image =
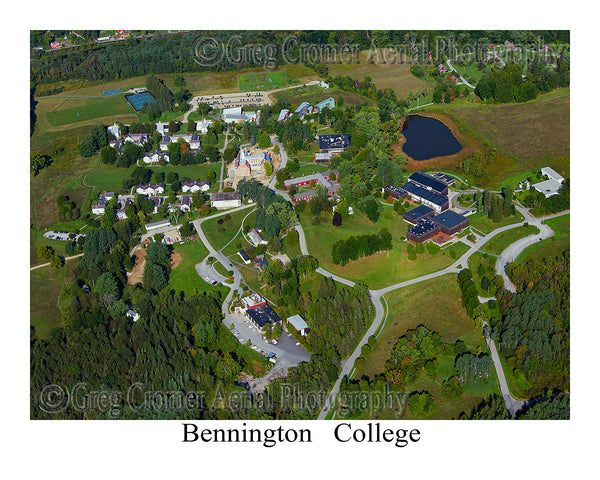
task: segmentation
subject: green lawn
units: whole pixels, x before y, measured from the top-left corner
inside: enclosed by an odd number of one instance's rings
[[[53,126],[61,126],[73,123],[81,122],[97,118],[102,118],[125,114],[129,114],[134,112],[122,95],[113,95],[109,96],[96,98],[86,98],[83,105],[77,106],[69,107],[69,102],[64,102],[65,109],[62,105],[53,111],[46,113],[46,117],[49,124]]]
[[[30,272],[30,324],[35,327],[36,337],[40,339],[49,339],[50,329],[61,326],[61,313],[57,306],[58,298],[60,294],[65,275],[65,268],[58,269],[48,266],[39,268]]]
[[[365,375],[371,378],[375,375],[383,372],[396,341],[409,330],[421,325],[439,333],[445,343],[453,343],[459,339],[465,342],[470,351],[475,352],[480,348],[487,352],[483,335],[472,319],[468,317],[462,305],[460,290],[457,281],[456,275],[447,275],[417,284],[386,294],[388,316],[384,327],[374,347],[366,359],[362,368],[354,373],[353,378],[358,379]],[[429,418],[452,418],[458,416],[461,412],[469,410],[488,394],[498,392],[495,370],[486,381],[482,379],[475,383],[463,385],[463,396],[453,400],[442,400],[439,391],[441,382],[454,374],[454,356],[450,354],[438,356],[437,378],[433,381],[424,372],[414,383],[409,385],[409,390],[428,390],[434,397],[439,409]],[[393,418],[396,413],[383,411],[380,418]],[[406,418],[411,418],[407,409]]]
[[[554,236],[534,244],[528,247],[522,252],[518,256],[515,263],[519,264],[529,260],[541,259],[549,257],[554,257],[560,254],[570,248],[570,215],[565,215],[544,221],[556,232]]]
[[[498,228],[508,225],[520,222],[524,219],[520,213],[503,218],[500,222],[496,223],[489,219],[486,212],[480,212],[469,216],[469,225],[473,228],[484,234],[487,234]]]
[[[481,250],[487,253],[498,255],[511,244],[521,238],[539,233],[539,229],[533,225],[528,225],[526,226],[519,226],[499,234],[495,236],[484,245]]]
[[[107,165],[101,164],[100,169],[88,172],[85,183],[96,187],[96,193],[107,191],[123,192],[121,187],[123,179],[130,178],[132,173],[135,169],[137,165],[133,165],[128,168],[119,168],[113,165]],[[186,177],[190,179],[206,180],[207,175],[209,170],[214,171],[218,179],[220,175],[220,163],[203,163],[205,164],[181,166],[165,166],[147,167],[153,172],[159,171],[166,174],[173,171],[178,173],[180,180]],[[218,191],[218,182],[211,182],[211,191]]]
[[[226,246],[234,237],[238,232],[240,228],[242,219],[251,212],[249,211],[251,210],[245,209],[230,214],[230,219],[226,221],[225,216],[222,216],[207,220],[202,223],[202,228],[209,241],[215,250],[219,250]],[[223,223],[218,223],[220,219]]]
[[[203,260],[208,255],[208,251],[201,241],[197,240],[180,244],[174,245],[174,253],[181,255],[181,261],[177,267],[171,271],[169,286],[178,292],[183,290],[186,296],[191,296],[205,291],[214,290],[220,290],[225,295],[227,291],[226,287],[220,285],[214,286],[210,285],[201,278],[196,271],[195,265]]]
[[[261,72],[243,73],[239,75],[239,87],[240,91],[267,91],[287,86],[288,85],[286,73],[285,71],[274,71],[272,72]]]
[[[305,212],[299,216],[306,235],[309,253],[318,258],[321,266],[331,272],[357,282],[365,283],[371,288],[380,288],[440,270],[448,266],[469,249],[460,241],[432,256],[426,250],[413,261],[408,260],[407,243],[401,240],[410,225],[388,209],[381,214],[377,223],[373,223],[362,213],[358,211],[344,220],[341,227],[332,227],[330,214],[324,215],[324,222],[312,226],[310,212]],[[352,262],[345,266],[334,265],[332,261],[332,248],[335,241],[357,235],[377,233],[382,227],[386,227],[392,234],[392,250],[375,254]]]

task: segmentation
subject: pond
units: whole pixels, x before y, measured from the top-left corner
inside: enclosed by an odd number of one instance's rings
[[[462,148],[448,127],[436,119],[417,115],[409,115],[404,123],[402,133],[406,138],[406,142],[403,147],[403,151],[410,157],[418,161],[427,160],[435,157],[451,155],[459,152]]]

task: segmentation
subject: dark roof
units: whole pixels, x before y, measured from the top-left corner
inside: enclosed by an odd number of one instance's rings
[[[453,228],[468,220],[465,216],[459,214],[451,210],[447,210],[442,213],[434,217],[430,218],[431,221],[441,226],[448,228]]]
[[[391,184],[384,186],[384,190],[390,193],[394,194],[398,196],[403,196],[405,195],[405,191],[404,193],[401,188]]]
[[[218,201],[237,200],[241,200],[241,194],[237,192],[216,192],[211,195],[211,201]]]
[[[238,253],[242,258],[245,261],[250,261],[250,259],[246,252],[243,250],[239,250]]]
[[[449,186],[455,183],[455,178],[440,172],[437,173],[435,173],[431,175],[444,183]]]
[[[448,199],[446,197],[432,191],[427,190],[411,182],[406,182],[401,188],[405,191],[419,197],[432,203],[436,205],[442,206],[448,203]]]
[[[260,305],[246,311],[247,315],[261,328],[267,323],[276,323],[281,321],[277,314],[270,306],[266,305]]]
[[[447,186],[445,183],[431,176],[418,171],[410,175],[409,180],[417,183],[425,188],[429,187],[436,192],[439,193],[446,190]]]
[[[420,205],[403,214],[405,216],[412,219],[416,221],[425,216],[435,211],[431,208],[425,205]]]
[[[422,219],[418,224],[411,228],[407,231],[418,237],[420,237],[430,232],[439,228],[438,224],[435,224],[428,219]]]
[[[335,149],[340,148],[344,149],[351,145],[351,134],[328,134],[326,135],[319,135],[319,146],[321,150],[326,149]]]

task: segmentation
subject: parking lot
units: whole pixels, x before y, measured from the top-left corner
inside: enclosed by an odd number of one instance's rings
[[[85,237],[85,234],[76,234],[76,235],[68,232],[62,231],[47,231],[42,235],[46,238],[52,239],[56,240],[67,241],[71,240],[70,235],[74,235],[74,239],[72,239],[76,241],[79,237]]]
[[[285,330],[275,344],[264,340],[262,334],[256,326],[242,315],[238,313],[230,313],[223,321],[227,328],[234,326],[232,332],[235,337],[244,345],[249,339],[251,343],[251,348],[264,355],[274,353],[278,362],[284,358],[288,366],[294,366],[301,362],[309,360],[310,355],[304,348],[290,333]]]

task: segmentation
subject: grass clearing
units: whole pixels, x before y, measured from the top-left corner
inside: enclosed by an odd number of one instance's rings
[[[570,135],[570,89],[558,89],[552,92],[540,94],[537,99],[523,103],[495,104],[485,104],[471,97],[443,106],[443,110],[464,124],[480,138],[496,147],[500,151],[506,154],[506,158],[494,165],[486,166],[492,186],[498,186],[511,177],[527,171],[536,170],[544,166],[550,166],[565,177],[569,177]]]
[[[554,236],[529,246],[517,256],[515,263],[519,264],[531,260],[541,260],[548,257],[555,257],[570,248],[570,215],[565,215],[544,221],[556,232]]]
[[[30,324],[35,327],[35,334],[38,339],[48,339],[51,329],[61,326],[61,320],[62,316],[57,304],[65,276],[65,268],[57,269],[48,266],[39,268],[30,272]]]
[[[265,72],[261,72],[243,73],[239,75],[239,87],[240,91],[266,91],[287,86],[288,85],[287,78],[285,71],[281,71]]]
[[[513,229],[505,231],[495,236],[484,245],[481,249],[484,252],[496,255],[500,255],[504,249],[505,249],[514,242],[521,238],[539,233],[539,229],[533,225],[528,225],[526,226],[519,226]]]
[[[411,226],[391,211],[380,215],[377,223],[373,223],[361,212],[357,212],[344,220],[341,227],[332,227],[331,222],[331,215],[324,216],[324,222],[312,226],[310,212],[305,212],[299,217],[306,234],[309,253],[317,258],[321,266],[331,272],[356,282],[366,283],[370,288],[380,288],[440,270],[450,265],[469,249],[460,241],[433,255],[429,254],[425,248],[425,254],[419,254],[415,261],[408,260],[407,243],[401,240]],[[387,228],[392,235],[392,250],[365,257],[351,262],[347,266],[334,265],[332,259],[332,246],[338,240],[364,234],[372,234],[378,232],[383,227]]]
[[[358,56],[358,62],[331,64],[328,65],[328,73],[333,77],[340,75],[346,75],[356,80],[362,81],[366,76],[371,77],[378,90],[379,89],[391,88],[399,98],[407,98],[410,91],[414,92],[426,89],[432,93],[436,85],[433,80],[424,80],[416,77],[410,73],[411,64],[394,62],[380,63],[377,57],[370,56],[369,51],[365,50],[360,52]]]
[[[208,219],[202,223],[202,228],[206,236],[214,249],[218,251],[227,245],[232,240],[239,230],[243,218],[250,213],[248,210],[244,209],[230,214],[229,213],[230,219],[226,220],[225,218],[227,215],[214,218]]]
[[[521,214],[517,212],[518,214],[505,217],[499,222],[496,223],[489,219],[486,212],[479,212],[469,216],[469,225],[473,228],[484,234],[488,234],[498,228],[517,223],[523,220],[523,218]]]
[[[174,252],[178,253],[181,257],[181,261],[176,268],[171,270],[169,286],[178,292],[183,290],[187,298],[188,297],[205,291],[218,290],[225,296],[227,292],[227,288],[220,285],[214,286],[210,285],[201,278],[196,271],[195,265],[203,260],[208,255],[208,251],[201,241],[198,240],[174,245]]]
[[[371,352],[366,359],[362,368],[355,373],[354,378],[359,379],[365,376],[372,377],[383,372],[396,342],[409,330],[421,325],[439,333],[444,343],[453,343],[459,339],[463,341],[471,352],[486,351],[485,341],[481,332],[472,319],[468,317],[462,304],[459,286],[455,275],[446,275],[441,277],[425,281],[387,294],[388,312],[387,322]],[[489,394],[498,392],[495,371],[492,371],[487,380],[481,379],[472,384],[463,385],[463,395],[457,399],[445,400],[440,396],[440,387],[441,381],[454,375],[454,355],[448,354],[438,356],[437,379],[432,379],[423,372],[409,387],[409,391],[418,390],[425,390],[432,394],[438,407],[437,411],[428,418],[435,419],[447,419],[457,417],[462,411],[468,411],[484,397]],[[378,418],[395,418],[398,412],[382,410],[378,414]],[[408,409],[405,413],[405,418],[412,418]]]

